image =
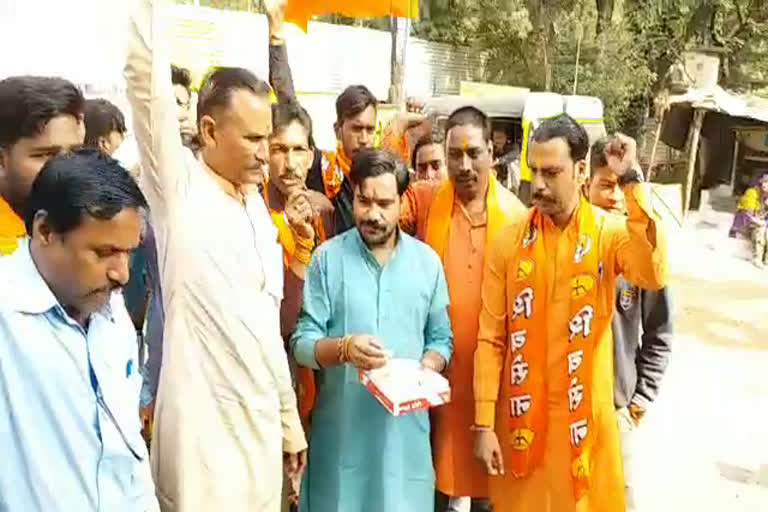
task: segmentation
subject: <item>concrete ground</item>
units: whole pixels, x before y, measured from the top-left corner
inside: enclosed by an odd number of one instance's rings
[[[733,512],[768,511],[768,270],[757,270],[745,258],[745,248],[727,237],[731,216],[710,211],[691,219],[685,228],[670,237],[671,263],[676,332],[671,363],[659,397],[638,433],[639,454],[638,512],[722,511]]]

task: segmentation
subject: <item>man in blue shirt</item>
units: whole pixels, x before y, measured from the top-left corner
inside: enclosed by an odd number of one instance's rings
[[[138,246],[148,204],[132,178],[116,161],[94,150],[82,150],[50,159],[35,180],[25,205],[25,225],[30,237],[13,255],[0,260],[0,458],[0,511],[51,512],[119,511],[142,512],[158,510],[138,415],[140,385],[135,334],[118,289],[127,283],[129,254]]]
[[[357,229],[351,229],[320,246],[314,254],[305,281],[301,316],[292,339],[294,355],[299,364],[317,370],[317,402],[313,412],[309,462],[299,499],[301,512],[421,512],[433,510],[434,474],[430,444],[430,425],[427,411],[414,412],[405,417],[393,417],[358,380],[358,370],[385,366],[388,357],[420,361],[422,367],[442,373],[452,354],[452,336],[448,311],[448,292],[442,265],[434,250],[397,229],[402,196],[408,185],[408,172],[404,164],[385,152],[366,148],[355,156],[349,175],[354,188],[353,212]]]

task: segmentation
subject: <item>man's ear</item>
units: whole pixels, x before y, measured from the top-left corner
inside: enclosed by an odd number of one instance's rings
[[[200,118],[199,127],[200,137],[205,146],[216,146],[216,121],[210,115],[205,115]]]
[[[581,160],[575,163],[575,174],[576,180],[580,185],[584,185],[588,183],[589,179],[589,168],[587,164],[586,160]]]
[[[31,237],[43,246],[51,244],[51,239],[54,234],[49,222],[47,210],[38,210],[35,214],[33,221],[32,231],[30,234]]]
[[[111,153],[110,152],[109,142],[107,138],[108,137],[100,136],[98,140],[98,146],[101,151],[106,154],[107,154]]]
[[[341,134],[343,125],[343,121],[341,120],[337,120],[334,124],[334,129],[335,135],[337,140],[340,141],[342,140]]]
[[[0,147],[0,194],[7,192],[8,186],[8,180],[7,171],[9,164],[10,157],[9,150],[4,148]]]

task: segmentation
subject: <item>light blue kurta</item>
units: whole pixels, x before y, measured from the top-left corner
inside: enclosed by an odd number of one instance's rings
[[[452,336],[447,312],[448,294],[441,262],[431,248],[407,235],[401,233],[395,250],[384,267],[380,266],[362,241],[357,229],[352,229],[322,245],[317,251],[307,272],[302,312],[292,340],[294,354],[300,365],[316,368],[318,395],[312,419],[308,469],[303,481],[300,502],[301,512],[421,512],[433,510],[434,474],[430,445],[430,429],[428,412],[418,412],[395,418],[359,383],[357,369],[349,365],[320,370],[314,355],[315,343],[322,338],[358,334],[373,334],[397,358],[420,359],[426,351],[438,351],[448,362],[452,349]]]

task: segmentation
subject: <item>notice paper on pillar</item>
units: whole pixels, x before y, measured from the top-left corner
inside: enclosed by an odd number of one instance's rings
[[[422,367],[419,361],[407,359],[392,359],[386,366],[373,370],[361,370],[359,374],[361,382],[371,393],[392,415],[397,416],[442,405],[450,402],[451,396],[450,386],[447,379],[436,372]]]

